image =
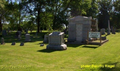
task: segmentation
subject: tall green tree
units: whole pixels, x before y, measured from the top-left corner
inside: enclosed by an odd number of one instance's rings
[[[21,0],[17,0],[14,2],[10,0],[11,1],[8,0],[5,5],[5,9],[9,10],[8,11],[8,13],[4,16],[6,17],[6,21],[9,22],[10,26],[13,25],[17,26],[15,25],[17,25],[18,30],[21,26],[19,25],[21,24],[23,19],[24,19],[24,14],[21,12],[23,12],[22,9],[23,9],[22,2]]]
[[[2,21],[4,21],[4,16],[7,12],[7,10],[5,8],[4,3],[5,5],[5,0],[0,0],[0,33],[2,30]]]
[[[71,11],[71,15],[74,16],[82,15],[86,15],[88,13],[86,12],[91,6],[91,0],[72,0],[70,4]]]
[[[113,3],[112,5],[112,0],[100,0],[98,1],[99,9],[99,13],[98,17],[99,21],[99,28],[108,28],[108,20],[110,20],[110,15],[111,17],[110,13],[112,12]]]
[[[36,17],[37,29],[38,34],[40,31],[39,32],[40,28],[41,18],[40,14],[42,13],[44,8],[45,8],[46,4],[46,0],[28,0],[24,1],[24,10],[28,13],[30,13],[26,15],[32,15]]]
[[[96,18],[99,11],[98,10],[98,4],[96,0],[92,0],[91,5],[91,7],[87,10],[86,11],[86,16],[90,16],[94,18]]]
[[[113,4],[114,8],[114,9],[111,15],[112,15],[111,20],[111,25],[119,29],[120,27],[119,28],[120,24],[120,19],[119,21],[120,15],[120,0],[114,0]]]
[[[55,30],[56,29],[60,29],[63,23],[66,24],[68,23],[66,21],[67,17],[67,13],[69,10],[68,9],[72,0],[49,0],[48,2],[48,6],[47,11],[48,11],[52,14],[53,18],[53,24],[52,28]]]

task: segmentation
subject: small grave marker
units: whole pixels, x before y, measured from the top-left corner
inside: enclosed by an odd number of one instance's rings
[[[22,42],[21,41],[20,46],[24,46],[24,43]]]
[[[12,43],[11,45],[15,45],[17,43],[13,42]]]
[[[1,38],[1,44],[5,44],[4,39],[5,38]]]
[[[102,35],[106,34],[105,33],[105,29],[103,28],[100,30]]]
[[[115,33],[116,29],[113,27],[111,27],[112,34],[117,34]]]
[[[30,34],[26,34],[25,37],[25,41],[27,42],[31,41],[30,36]]]

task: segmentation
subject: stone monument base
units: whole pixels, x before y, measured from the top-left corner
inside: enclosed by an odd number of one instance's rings
[[[24,41],[26,42],[31,42],[31,39],[27,40]]]
[[[45,49],[56,50],[66,50],[67,49],[67,45],[65,44],[61,44],[63,45],[47,45],[47,48]]]

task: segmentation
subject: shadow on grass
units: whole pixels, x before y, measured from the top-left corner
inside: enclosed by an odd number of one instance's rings
[[[67,44],[67,47],[71,47],[75,48],[81,46],[80,44]]]
[[[64,50],[53,50],[44,49],[36,51],[38,52],[49,53],[57,51],[66,51]]]
[[[81,48],[91,48],[95,49],[99,47],[100,46],[89,46],[87,45],[86,47],[86,45]]]
[[[118,62],[112,63],[113,62],[110,62],[102,64],[104,67],[102,67],[101,66],[100,71],[120,71],[120,67],[116,66],[118,65]]]
[[[41,45],[42,44],[47,45],[49,43],[45,43],[41,42],[42,43],[38,43],[37,45]]]

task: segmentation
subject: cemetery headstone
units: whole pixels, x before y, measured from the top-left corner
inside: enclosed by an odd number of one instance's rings
[[[17,31],[16,34],[16,38],[20,39],[21,37],[21,31]]]
[[[11,45],[15,45],[17,43],[13,42],[12,43]]]
[[[68,42],[71,42],[76,44],[80,43],[79,44],[85,41],[86,41],[87,37],[87,33],[91,30],[91,17],[77,16],[73,18],[71,18],[69,19],[68,32]]]
[[[3,36],[6,36],[7,34],[6,30],[3,30],[2,33]]]
[[[24,43],[22,42],[21,41],[20,46],[24,46]]]
[[[21,38],[20,34],[19,36],[18,34],[18,40],[22,39]]]
[[[116,30],[117,29],[113,28],[113,32],[111,33],[116,34]]]
[[[27,42],[31,41],[30,36],[30,34],[26,34],[25,37],[25,41]]]
[[[103,28],[100,30],[102,35],[106,34],[105,33],[105,29]]]
[[[107,35],[110,35],[110,29],[107,30]]]
[[[1,44],[5,44],[4,39],[5,38],[1,38]]]
[[[17,31],[16,34],[16,38],[18,38],[19,33]]]
[[[113,27],[111,27],[112,34],[117,34],[115,33],[116,29]]]
[[[47,45],[47,49],[58,50],[63,50],[67,49],[67,45],[65,44],[64,43],[64,32],[54,32],[50,34],[49,35],[49,44]]]
[[[44,35],[44,39],[43,43],[48,43],[48,35]]]

